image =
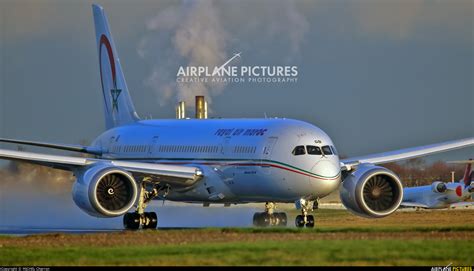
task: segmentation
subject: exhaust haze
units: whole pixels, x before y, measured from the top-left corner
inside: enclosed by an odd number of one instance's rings
[[[82,230],[118,230],[123,229],[122,217],[110,218],[98,218],[90,216],[78,208],[73,201],[71,194],[74,178],[71,173],[39,166],[21,163],[12,163],[7,167],[0,170],[0,229],[49,229]],[[201,205],[177,203],[166,201],[164,205],[162,201],[153,201],[147,208],[148,212],[155,211],[158,215],[158,227],[247,227],[252,226],[253,213],[262,210],[249,206],[221,207],[224,205],[216,205],[205,208]]]

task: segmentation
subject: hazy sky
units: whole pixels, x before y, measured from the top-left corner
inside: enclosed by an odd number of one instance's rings
[[[193,63],[220,63],[237,52],[243,52],[238,65],[298,65],[298,84],[229,84],[222,86],[202,86],[211,96],[212,117],[262,117],[266,115],[299,119],[315,124],[330,135],[342,154],[359,155],[474,136],[474,27],[473,0],[429,1],[424,0],[376,1],[172,1],[96,1],[105,7],[131,95],[141,117],[172,118],[175,114],[174,108],[179,96],[175,82],[178,66]],[[103,109],[91,1],[18,1],[0,0],[0,136],[4,137],[70,143],[78,143],[84,139],[90,141],[104,130]],[[439,157],[461,159],[474,155],[472,148]]]

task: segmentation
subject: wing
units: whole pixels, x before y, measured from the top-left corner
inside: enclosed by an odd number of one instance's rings
[[[99,149],[93,147],[87,146],[68,144],[61,144],[42,142],[32,141],[20,140],[12,139],[0,138],[0,142],[19,144],[43,147],[51,148],[70,151],[100,155],[103,152]]]
[[[446,142],[435,144],[409,148],[393,151],[375,154],[364,156],[349,158],[341,160],[341,170],[349,170],[353,167],[363,163],[381,164],[386,163],[409,159],[413,158],[446,151],[457,149],[470,146],[474,146],[474,137],[464,139]]]
[[[56,155],[41,154],[37,153],[18,151],[0,149],[0,159],[23,161],[59,169],[73,171],[82,167],[86,167],[98,163],[107,163],[124,169],[138,175],[143,175],[153,177],[162,183],[168,183],[173,185],[190,186],[203,177],[201,169],[191,166],[166,165],[162,164],[123,161],[109,160]]]

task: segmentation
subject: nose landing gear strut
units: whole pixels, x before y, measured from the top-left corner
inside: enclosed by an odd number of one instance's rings
[[[301,215],[296,216],[295,221],[295,223],[296,227],[301,228],[306,226],[308,228],[313,228],[315,224],[314,216],[312,215],[308,215],[308,212],[314,210],[312,209],[317,209],[318,204],[317,202],[303,199],[301,199],[295,203],[297,209],[301,209]]]

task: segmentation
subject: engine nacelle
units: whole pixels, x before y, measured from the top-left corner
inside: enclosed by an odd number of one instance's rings
[[[113,217],[123,215],[132,207],[136,200],[138,192],[136,181],[130,173],[120,168],[109,165],[104,164],[100,165],[94,165],[81,171],[76,173],[77,180],[74,184],[72,192],[73,199],[77,206],[90,215],[98,217]]]
[[[344,206],[355,214],[361,216],[372,218],[380,218],[391,214],[398,208],[402,201],[403,197],[403,186],[398,176],[391,171],[383,167],[366,164],[362,164],[353,172],[344,178],[340,193],[341,200]]]
[[[447,188],[446,184],[442,182],[436,181],[437,182],[433,182],[431,186],[432,187],[432,191],[436,193],[442,193],[446,192]]]

